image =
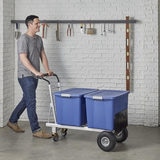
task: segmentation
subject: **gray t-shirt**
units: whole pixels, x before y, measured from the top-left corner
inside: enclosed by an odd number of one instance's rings
[[[17,44],[18,56],[18,78],[26,77],[29,76],[33,76],[33,73],[26,68],[22,63],[20,60],[19,55],[19,54],[24,53],[26,53],[28,58],[28,59],[33,66],[39,71],[40,71],[40,63],[41,53],[44,48],[42,39],[41,37],[37,35],[34,37],[32,37],[26,34],[23,34],[18,40]]]

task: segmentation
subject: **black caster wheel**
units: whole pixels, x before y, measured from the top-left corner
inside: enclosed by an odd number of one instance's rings
[[[61,134],[64,138],[67,134],[68,129],[62,128],[61,130]]]
[[[55,134],[52,134],[53,138],[53,141],[57,142],[59,139],[59,135],[57,133],[53,133]]]
[[[125,129],[124,129],[118,133],[115,134],[116,140],[119,144],[120,143],[126,140],[128,136],[128,131],[126,127]]]
[[[116,143],[116,139],[115,136],[112,132],[108,132],[104,131],[100,133],[97,138],[97,143],[98,145],[102,150],[108,152],[106,151],[110,151],[115,147]]]

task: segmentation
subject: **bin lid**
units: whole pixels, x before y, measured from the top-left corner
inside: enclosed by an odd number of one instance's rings
[[[97,89],[83,88],[69,88],[71,89],[61,90],[63,91],[54,92],[54,95],[64,97],[80,97],[88,93],[90,93],[96,91],[97,91]]]
[[[102,100],[105,99],[103,100],[108,99],[113,99],[122,95],[127,94],[128,96],[129,91],[114,90],[100,90],[98,91],[84,95],[86,96],[83,97],[93,99]]]

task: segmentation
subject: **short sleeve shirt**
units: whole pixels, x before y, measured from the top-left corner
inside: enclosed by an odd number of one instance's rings
[[[40,71],[40,63],[41,53],[44,48],[42,38],[40,36],[36,35],[33,37],[30,36],[26,34],[23,34],[18,40],[17,44],[18,58],[18,78],[26,77],[29,76],[33,76],[33,73],[26,68],[22,63],[20,60],[19,55],[23,53],[26,53],[27,55],[27,57],[30,62],[33,66],[34,67],[35,67],[37,71]]]

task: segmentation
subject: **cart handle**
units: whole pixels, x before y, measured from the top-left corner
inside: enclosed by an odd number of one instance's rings
[[[41,75],[43,76],[36,76],[37,79],[41,79],[47,82],[48,82],[49,85],[50,83],[51,82],[47,79],[43,77],[46,77],[50,75],[48,73],[44,73],[44,74]],[[60,82],[59,77],[58,78],[57,74],[53,73],[52,77],[53,76],[55,76],[57,80],[58,84]]]

